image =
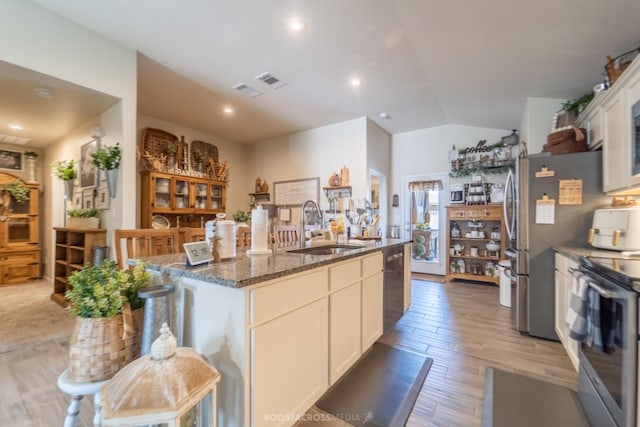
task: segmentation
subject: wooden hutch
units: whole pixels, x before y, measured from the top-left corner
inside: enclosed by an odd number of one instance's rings
[[[41,250],[38,231],[39,227],[39,211],[38,204],[39,196],[38,183],[32,182],[26,182],[15,176],[8,173],[0,173],[0,285],[21,283],[40,278],[40,254]],[[28,189],[29,199],[23,202],[19,202],[12,198],[7,190],[2,190],[3,186],[14,181],[19,181]]]

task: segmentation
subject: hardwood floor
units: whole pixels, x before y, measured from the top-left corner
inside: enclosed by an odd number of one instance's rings
[[[393,329],[382,337],[381,341],[432,357],[434,362],[407,423],[409,427],[439,426],[453,427],[458,426],[471,427],[480,426],[485,368],[492,367],[517,372],[575,389],[577,376],[561,344],[520,335],[510,325],[510,309],[498,305],[498,287],[464,282],[441,283],[412,280],[412,307]],[[61,309],[53,312],[58,319],[54,336],[48,325],[30,324],[29,341],[20,340],[20,346],[0,353],[0,426],[45,427],[62,425],[69,399],[55,387],[56,378],[66,366],[68,342],[58,327],[66,315]],[[0,313],[11,314],[14,322],[22,322],[12,306],[10,295],[21,292],[21,287],[0,288]],[[46,309],[55,302],[37,296],[50,294],[51,285],[44,282],[41,286],[24,287],[24,298],[33,298]],[[91,399],[84,399],[79,426],[91,426],[92,412]],[[5,341],[13,328],[17,330],[17,323],[13,325],[4,323],[2,328]]]
[[[464,282],[440,283],[412,280],[412,307],[392,330],[386,333],[380,340],[385,343],[428,355],[435,360],[407,423],[409,427],[437,426],[448,427],[475,427],[481,424],[484,379],[486,367],[494,367],[513,372],[517,372],[546,381],[576,389],[577,375],[564,349],[560,343],[538,339],[519,334],[511,325],[510,309],[499,305],[498,287]]]

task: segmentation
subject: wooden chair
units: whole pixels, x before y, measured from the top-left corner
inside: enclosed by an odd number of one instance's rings
[[[184,243],[188,243],[201,241],[205,241],[205,228],[193,227],[177,227],[178,243],[177,252],[184,252],[183,245]]]
[[[296,225],[290,225],[288,226],[276,226],[274,229],[274,238],[276,246],[280,247],[293,246],[297,245],[299,243],[298,226]]]
[[[114,243],[116,251],[116,257],[119,267],[125,269],[128,265],[127,261],[130,259],[135,259],[148,256],[177,253],[178,252],[177,245],[179,239],[177,229],[171,228],[169,229],[116,229],[114,232],[115,236]]]

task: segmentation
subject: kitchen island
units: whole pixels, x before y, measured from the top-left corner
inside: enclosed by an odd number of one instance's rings
[[[310,408],[318,398],[356,362],[383,333],[383,250],[396,246],[405,246],[405,291],[409,286],[408,262],[409,241],[395,239],[385,239],[353,249],[347,249],[337,254],[321,255],[278,250],[271,255],[248,255],[241,248],[234,259],[189,268],[185,266],[185,254],[164,255],[143,259],[152,273],[154,283],[174,284],[177,288],[175,329],[182,345],[192,347],[206,357],[221,372],[221,381],[218,387],[218,426],[290,426]]]

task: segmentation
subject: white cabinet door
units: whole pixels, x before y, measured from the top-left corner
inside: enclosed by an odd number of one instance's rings
[[[383,273],[378,273],[377,275],[367,278],[362,281],[362,341],[361,350],[363,354],[383,333]]]
[[[329,376],[330,386],[361,356],[361,283],[359,281],[334,293],[329,296]]]
[[[290,426],[294,422],[286,416],[304,414],[323,393],[327,389],[328,367],[327,356],[328,348],[327,333],[328,311],[327,299],[324,298],[250,330],[252,352],[251,359],[251,426]]]
[[[555,272],[555,330],[563,346],[567,347],[567,339],[566,328],[564,320],[566,317],[566,309],[567,305],[566,298],[567,293],[566,290],[566,278],[558,269]],[[559,255],[556,254],[557,259]],[[557,264],[555,268],[558,268]]]
[[[628,134],[626,128],[630,120],[626,106],[625,98],[626,92],[621,91],[604,103],[603,108],[604,143],[603,146],[603,190],[606,192],[621,189],[629,185],[631,176],[631,159],[630,140],[626,137]]]
[[[603,120],[603,116],[602,111],[600,107],[596,107],[593,111],[588,119],[589,135],[589,147],[597,147],[602,146],[604,138]]]

